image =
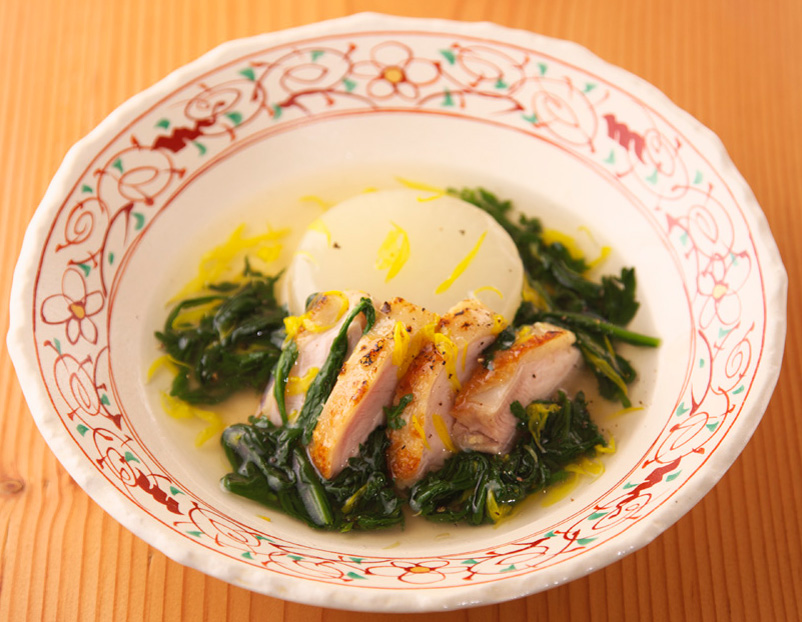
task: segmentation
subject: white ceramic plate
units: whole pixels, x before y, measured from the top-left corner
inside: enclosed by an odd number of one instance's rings
[[[365,14],[225,44],[124,104],[70,151],[29,226],[14,280],[8,344],[30,408],[45,438],[71,475],[110,515],[173,559],[235,584],[274,596],[321,606],[360,610],[423,611],[502,601],[543,590],[593,571],[646,544],[687,511],[712,487],[744,447],[764,412],[777,378],[784,346],[786,277],[764,216],[716,137],[647,84],[573,44],[496,26]],[[333,202],[368,186],[392,186],[397,175],[441,186],[484,185],[528,212],[592,245],[579,226],[616,250],[605,268],[635,265],[643,306],[632,327],[662,337],[659,350],[633,353],[642,376],[632,391],[643,410],[599,421],[618,449],[605,460],[606,472],[550,506],[534,501],[497,528],[447,527],[410,520],[404,532],[338,535],[317,532],[221,491],[217,482],[225,467],[215,447],[195,448],[184,424],[167,419],[158,403],[158,383],[146,383],[146,371],[156,352],[153,334],[165,317],[164,301],[191,275],[203,250],[221,241],[242,221],[254,230],[290,225],[286,251],[320,207],[299,197],[315,194]]]

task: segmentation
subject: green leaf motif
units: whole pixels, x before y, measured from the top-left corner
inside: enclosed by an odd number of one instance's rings
[[[598,86],[594,83],[587,83],[584,88],[584,93],[588,93],[597,87]]]
[[[118,158],[113,162],[112,166],[118,169],[121,173],[124,172],[122,162],[120,158]]]
[[[169,489],[172,495],[175,496],[179,494],[184,494],[183,492],[174,486],[170,486],[170,488]]]
[[[462,562],[463,565],[473,565],[477,563],[479,563],[474,559],[469,559]]]
[[[195,537],[200,537],[202,536],[202,532],[196,531],[187,531],[186,533]]]
[[[354,562],[354,563],[361,564],[363,560],[363,558],[355,557],[350,557],[350,560]]]
[[[500,570],[499,572],[502,573],[508,572],[516,570],[516,568],[514,564]]]
[[[238,73],[246,78],[251,81],[255,81],[256,77],[253,68],[249,67],[248,67],[244,69],[239,71]]]
[[[315,50],[311,51],[311,59],[314,63],[316,61],[325,54],[325,51],[321,50]]]
[[[352,571],[348,572],[346,576],[352,579],[366,580],[366,577]]]
[[[694,184],[698,185],[699,184],[703,181],[703,176],[701,171],[696,171],[693,183]]]
[[[719,422],[715,422],[706,425],[706,428],[712,432],[714,432],[717,428],[719,426]]]
[[[232,112],[226,113],[226,117],[230,119],[235,126],[238,126],[242,122],[243,118],[242,114],[238,112],[234,111]]]
[[[679,239],[681,243],[683,246],[687,245],[689,238],[687,232],[683,232]]]
[[[114,262],[115,257],[113,252],[110,252],[108,256],[108,261],[109,265],[112,265]]]
[[[705,360],[703,359],[699,359],[699,367],[700,369],[705,367]]]
[[[356,82],[346,77],[346,78],[343,79],[343,84],[345,87],[347,92],[351,92],[354,91],[357,86]]]
[[[302,561],[304,558],[301,556],[294,555],[290,554],[292,555],[288,555],[289,558],[295,561]]]
[[[730,333],[732,329],[725,329],[721,327],[720,326],[718,333],[718,335],[719,339],[723,339],[725,337]]]
[[[145,217],[142,213],[132,212],[132,216],[134,217],[135,221],[135,230],[138,231],[142,229],[144,225],[145,221]]]
[[[666,477],[666,482],[670,482],[677,478],[681,473],[681,471],[677,471],[677,472],[671,474],[667,476]]]
[[[88,265],[82,263],[77,265],[84,273],[85,277],[88,277],[90,273],[91,269],[92,268]]]
[[[440,52],[442,56],[446,59],[449,64],[454,65],[456,61],[456,57],[453,50],[447,49],[441,49]]]
[[[527,122],[536,125],[538,122],[538,118],[537,116],[534,112],[530,115],[522,115],[522,118]]]
[[[278,120],[281,116],[283,111],[282,107],[278,104],[274,104],[272,108],[273,112],[273,119],[274,121]]]
[[[604,161],[609,164],[614,164],[616,159],[615,156],[614,150],[611,150],[608,156]]]
[[[127,451],[124,456],[125,461],[128,462],[135,462],[140,463],[140,460],[133,455],[134,454],[129,451]]]
[[[199,150],[199,155],[203,156],[207,152],[207,148],[201,143],[197,141],[193,141],[193,145]]]
[[[625,489],[631,489],[637,486],[637,484],[636,484],[628,482],[622,487]]]
[[[247,552],[247,551],[242,554],[242,557],[246,559],[252,560],[254,559],[250,552]]]
[[[595,540],[597,538],[593,537],[591,538],[582,538],[577,540],[576,542],[581,546],[585,546],[589,544]]]
[[[105,393],[101,395],[100,402],[106,406],[110,406],[110,401],[107,395]]]
[[[653,185],[657,184],[658,178],[658,171],[659,170],[655,169],[652,174],[647,177],[646,181]]]
[[[444,95],[444,99],[441,106],[448,107],[454,106],[454,103],[453,98],[449,89],[445,87]]]
[[[681,416],[688,412],[691,408],[686,407],[683,401],[678,407],[676,411],[676,416]]]
[[[84,436],[88,430],[88,427],[82,424],[79,424],[76,428],[80,435]]]
[[[83,184],[81,190],[83,193],[87,193],[89,194],[93,193],[93,188],[86,184]]]
[[[508,88],[508,84],[501,78],[499,78],[495,84],[494,87],[497,89],[502,90]]]
[[[551,531],[544,535],[545,538],[551,538],[556,536],[554,535],[556,535],[554,531]]]
[[[735,395],[742,393],[745,389],[745,387],[746,386],[742,385],[740,386],[732,392]]]
[[[169,129],[170,125],[170,121],[166,118],[161,118],[155,125],[155,127],[159,127],[163,129]]]
[[[60,342],[58,339],[54,339],[53,342],[54,345],[58,353],[61,354],[61,347]]]
[[[545,63],[538,63],[538,68],[542,77],[547,71],[548,67]]]
[[[595,512],[589,516],[587,520],[597,520],[607,515],[610,512]]]

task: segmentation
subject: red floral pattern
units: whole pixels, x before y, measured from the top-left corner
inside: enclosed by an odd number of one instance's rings
[[[41,256],[40,275],[61,275],[57,278],[38,278],[35,290],[35,335],[42,378],[59,417],[92,466],[146,517],[198,546],[231,560],[276,574],[341,585],[423,589],[502,580],[559,564],[604,544],[669,501],[716,448],[739,415],[757,370],[765,317],[743,317],[743,298],[765,296],[748,224],[723,177],[670,121],[620,87],[538,50],[464,36],[429,33],[362,33],[261,48],[180,85],[101,148],[61,207]],[[346,111],[372,112],[381,110],[445,114],[485,124],[487,119],[558,146],[592,169],[606,171],[653,216],[677,262],[689,295],[688,308],[697,327],[692,349],[703,364],[692,362],[661,436],[625,482],[602,494],[598,503],[546,532],[531,534],[491,549],[446,555],[350,557],[278,538],[269,527],[253,528],[193,497],[140,446],[116,397],[109,359],[108,330],[113,280],[124,278],[124,259],[185,176],[199,172],[211,156],[224,157],[240,143],[302,119],[315,122]]]

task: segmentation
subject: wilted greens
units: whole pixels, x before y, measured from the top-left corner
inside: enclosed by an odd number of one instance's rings
[[[305,449],[346,356],[348,326],[360,312],[366,315],[368,331],[374,322],[374,307],[367,297],[351,310],[333,343],[329,356],[309,387],[301,412],[291,421],[283,401],[288,378],[299,353],[293,339],[286,339],[282,321],[287,313],[278,306],[273,290],[278,277],[267,277],[251,270],[247,265],[241,281],[208,285],[209,293],[180,301],[172,310],[157,338],[178,369],[170,394],[191,404],[214,404],[243,389],[261,391],[271,382],[283,424],[278,426],[264,418],[254,417],[225,429],[221,441],[233,470],[221,480],[226,489],[289,515],[317,529],[341,531],[383,529],[404,523],[403,505],[429,520],[477,525],[501,521],[524,498],[567,476],[566,467],[585,457],[592,457],[605,442],[592,420],[583,394],[510,406],[521,433],[511,453],[503,456],[466,451],[453,455],[439,471],[427,475],[402,498],[388,475],[386,453],[389,442],[384,426],[374,431],[340,474],[329,481],[319,476]],[[635,269],[628,268],[594,281],[587,277],[590,265],[559,241],[548,240],[538,219],[520,215],[513,219],[512,204],[480,188],[448,191],[486,211],[511,235],[525,266],[527,295],[511,324],[483,354],[484,365],[491,367],[496,352],[512,347],[516,327],[544,320],[573,331],[584,360],[596,376],[602,396],[629,406],[628,385],[636,378],[635,369],[617,350],[619,343],[655,347],[658,340],[626,329],[638,309]],[[395,407],[385,408],[387,427],[398,429],[404,424],[401,413],[414,396],[405,395]]]

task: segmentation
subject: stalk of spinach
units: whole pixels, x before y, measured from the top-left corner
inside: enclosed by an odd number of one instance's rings
[[[156,336],[165,351],[178,366],[178,371],[172,383],[170,394],[192,404],[212,404],[221,402],[236,392],[244,389],[263,390],[280,353],[275,336],[282,329],[285,313],[277,304],[274,293],[274,286],[278,277],[267,277],[253,270],[246,263],[245,274],[247,280],[241,284],[227,282],[209,285],[209,290],[213,293],[184,300],[175,305],[166,319],[163,331],[156,332]],[[207,304],[210,309],[196,321],[180,321],[182,312]]]
[[[565,467],[583,456],[595,454],[594,447],[606,444],[589,415],[584,397],[580,391],[572,401],[562,392],[556,400],[532,402],[526,409],[516,402],[512,404],[512,412],[519,420],[520,438],[511,452],[504,456],[474,452],[462,452],[450,457],[440,471],[432,472],[412,487],[408,501],[413,510],[428,519],[441,522],[467,522],[473,525],[496,522],[527,496],[566,477]]]
[[[348,327],[361,312],[367,317],[364,332],[369,331],[375,320],[375,310],[370,298],[364,298],[350,311],[333,342],[328,357],[307,391],[305,401],[297,420],[287,424],[286,414],[281,414],[285,425],[278,427],[265,419],[251,417],[251,425],[237,424],[225,429],[221,441],[234,471],[223,477],[222,484],[227,490],[254,500],[304,521],[312,527],[329,530],[374,529],[388,527],[402,522],[401,502],[386,474],[385,452],[389,442],[382,428],[373,432],[359,453],[337,477],[329,481],[321,478],[308,458],[305,447],[309,442],[319,415],[333,387],[346,355]],[[295,340],[288,340],[274,371],[275,386],[286,387],[286,378],[297,355]]]
[[[589,267],[584,258],[573,257],[567,248],[560,242],[546,243],[540,221],[520,214],[516,223],[510,217],[512,206],[511,201],[503,201],[484,189],[448,190],[454,195],[475,205],[490,214],[510,235],[520,254],[529,283],[538,296],[538,305],[526,300],[522,303],[513,322],[514,327],[544,320],[571,330],[577,337],[577,346],[598,381],[600,393],[608,399],[617,399],[626,407],[631,405],[626,386],[636,378],[634,367],[615,349],[615,342],[620,341],[640,346],[655,347],[660,343],[658,339],[627,330],[625,326],[631,321],[640,306],[635,298],[636,280],[634,268],[623,268],[618,276],[610,275],[603,276],[598,284],[585,277]],[[494,352],[505,347],[510,340],[499,339],[484,355],[485,365],[492,365],[492,356]]]
[[[310,462],[300,438],[302,432],[301,428],[278,427],[264,418],[250,418],[250,424],[237,424],[229,427],[223,432],[222,445],[235,471],[224,476],[221,483],[225,489],[296,518],[317,529],[339,531],[383,529],[403,523],[402,502],[387,475],[385,454],[389,441],[383,428],[376,429],[361,447],[358,456],[350,459],[345,469],[336,477],[330,480],[321,478]]]

